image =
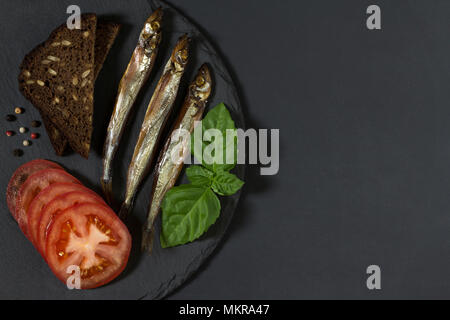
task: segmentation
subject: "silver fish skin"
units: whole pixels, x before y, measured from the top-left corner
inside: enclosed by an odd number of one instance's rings
[[[140,91],[147,80],[153,68],[156,58],[161,40],[161,27],[163,12],[161,7],[151,14],[149,18],[147,19],[139,37],[138,43],[133,53],[130,61],[118,87],[118,92],[112,116],[107,130],[103,153],[103,171],[101,179],[101,183],[107,202],[111,204],[112,200],[112,167],[114,158],[119,146],[120,141],[133,106]]]
[[[132,208],[134,199],[138,188],[148,173],[153,159],[160,136],[174,103],[178,93],[179,85],[189,58],[189,44],[190,40],[188,36],[184,35],[178,41],[158,83],[148,106],[131,162],[128,169],[125,198],[119,213],[120,218],[125,219]]]
[[[195,125],[202,117],[209,97],[211,93],[213,84],[208,66],[204,63],[200,68],[194,80],[190,85],[187,94],[170,135],[165,144],[159,156],[156,167],[150,203],[148,210],[147,220],[144,226],[141,246],[142,250],[151,253],[153,245],[154,233],[154,223],[159,213],[162,202],[165,195],[175,184],[182,170],[184,164],[183,160],[190,154],[189,141],[186,137],[176,135],[177,130],[192,133]]]

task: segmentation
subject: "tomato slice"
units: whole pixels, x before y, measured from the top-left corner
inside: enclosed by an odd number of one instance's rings
[[[28,225],[28,233],[32,242],[36,245],[37,243],[37,236],[38,230],[41,214],[41,212],[45,205],[51,201],[56,197],[62,194],[74,191],[82,191],[96,197],[96,200],[101,203],[105,203],[104,202],[101,197],[97,195],[89,189],[79,184],[71,183],[54,183],[49,186],[41,191],[31,202],[28,209],[27,213]]]
[[[59,195],[45,205],[40,213],[39,220],[37,225],[36,246],[44,257],[45,255],[45,243],[47,228],[56,215],[68,208],[81,203],[95,203],[107,206],[103,199],[92,191],[88,192],[81,190],[73,191]],[[55,184],[48,187],[51,188],[57,184]],[[29,229],[32,229],[31,224]]]
[[[26,163],[22,165],[15,171],[10,180],[8,184],[6,193],[7,203],[9,209],[14,218],[17,220],[16,209],[16,202],[17,196],[21,187],[25,182],[29,176],[41,170],[50,168],[63,169],[61,166],[53,162],[41,159],[37,159]]]
[[[120,274],[126,266],[131,248],[131,237],[126,227],[110,208],[96,204],[80,204],[69,208],[55,216],[48,229],[46,243],[46,260],[53,272],[63,283],[67,284],[67,279],[71,276],[69,267],[79,269],[80,283],[82,289],[94,288],[108,283]]]
[[[27,213],[29,206],[32,201],[40,192],[42,190],[54,183],[61,182],[82,184],[78,180],[63,170],[59,169],[44,169],[29,176],[25,183],[22,186],[19,191],[16,201],[17,220],[22,231],[28,238],[28,230],[27,223],[28,225]]]

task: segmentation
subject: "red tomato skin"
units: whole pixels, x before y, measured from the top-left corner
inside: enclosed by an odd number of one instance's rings
[[[13,174],[8,184],[6,194],[7,204],[10,211],[15,220],[17,221],[16,208],[16,202],[17,196],[21,186],[23,185],[29,176],[41,170],[50,168],[63,169],[61,166],[56,163],[47,160],[41,159],[35,159],[24,164],[17,168]]]
[[[81,282],[81,289],[93,289],[104,285],[110,282],[122,273],[126,266],[131,249],[132,239],[130,234],[127,228],[117,216],[109,207],[96,204],[79,204],[65,210],[59,214],[53,219],[48,228],[45,246],[46,246],[46,260],[51,270],[60,281],[66,285],[67,278],[71,276],[64,271],[66,270],[58,270],[55,262],[58,258],[55,249],[54,244],[58,239],[60,224],[64,223],[72,215],[76,216],[76,215],[93,208],[97,210],[104,210],[103,214],[109,217],[113,222],[116,228],[122,229],[113,231],[113,232],[121,234],[121,246],[123,249],[121,256],[122,260],[120,265],[108,276],[93,283],[82,279]]]
[[[74,191],[82,191],[90,194],[96,197],[99,202],[104,203],[103,199],[91,190],[87,188],[80,184],[68,183],[55,183],[50,185],[44,189],[32,200],[30,204],[27,212],[28,226],[28,233],[33,244],[37,247],[37,231],[39,227],[40,219],[42,210],[46,204],[50,202],[59,195]]]
[[[81,184],[78,180],[63,170],[59,169],[45,169],[39,171],[28,177],[25,183],[21,187],[17,197],[16,205],[17,219],[20,228],[27,238],[29,238],[28,231],[28,225],[27,212],[30,204],[34,197],[38,195],[40,191],[44,189],[53,183],[60,182],[76,183]]]

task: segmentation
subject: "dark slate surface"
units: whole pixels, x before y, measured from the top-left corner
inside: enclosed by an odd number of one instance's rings
[[[185,246],[166,250],[160,249],[158,240],[152,257],[142,255],[137,251],[140,241],[140,226],[145,218],[151,186],[151,179],[147,179],[137,198],[134,213],[129,225],[134,238],[132,254],[125,272],[114,282],[104,287],[87,291],[69,291],[52,274],[37,252],[23,236],[8,211],[5,200],[0,203],[0,244],[0,298],[25,299],[135,299],[162,298],[186,280],[201,264],[217,245],[229,224],[238,201],[239,194],[222,201],[222,214],[218,221],[201,240]],[[96,12],[99,16],[122,23],[123,27],[97,81],[95,101],[96,109],[94,118],[95,126],[93,144],[89,160],[83,160],[75,153],[62,158],[55,156],[42,126],[37,130],[43,136],[30,147],[25,149],[25,155],[20,159],[11,157],[12,149],[21,146],[23,136],[19,135],[9,139],[2,135],[1,144],[3,153],[0,165],[0,190],[6,190],[8,180],[15,169],[22,163],[37,158],[45,158],[59,162],[88,186],[99,192],[100,160],[104,133],[112,110],[116,89],[134,48],[143,22],[152,11],[151,7],[160,4],[156,1],[124,1],[78,0],[78,4],[84,12]],[[39,118],[37,111],[19,94],[17,83],[18,67],[24,55],[36,45],[46,39],[51,30],[66,20],[66,8],[72,1],[35,1],[19,0],[12,2],[1,1],[0,8],[2,27],[0,31],[0,63],[3,72],[0,78],[1,106],[4,115],[13,111],[13,106],[23,106],[27,111],[14,123],[1,122],[4,130],[11,128],[17,131],[19,126],[30,126],[31,121]],[[226,102],[238,126],[245,126],[236,90],[228,72],[215,50],[200,32],[179,13],[163,4],[167,8],[164,23],[163,43],[156,66],[143,94],[139,97],[129,128],[124,136],[115,164],[114,188],[117,197],[121,199],[126,172],[145,111],[158,78],[174,44],[179,36],[187,32],[193,36],[193,58],[185,75],[178,101],[183,98],[187,83],[191,80],[201,63],[208,62],[213,69],[215,84],[215,90],[209,105],[211,107],[220,102]],[[241,178],[244,173],[244,167],[237,167],[237,173]]]
[[[450,1],[442,0],[373,1],[351,0],[229,0],[225,1],[185,0],[169,0],[206,30],[225,55],[238,87],[248,128],[280,128],[281,151],[280,170],[278,176],[260,177],[258,167],[246,166],[247,183],[221,249],[197,275],[170,298],[218,299],[313,298],[343,299],[348,298],[450,298],[450,136]],[[379,264],[382,271],[382,290],[370,292],[366,286],[366,267],[371,264]],[[382,12],[382,31],[366,30],[366,8],[373,3],[379,5]]]

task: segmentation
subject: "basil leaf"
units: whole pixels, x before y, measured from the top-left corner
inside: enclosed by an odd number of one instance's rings
[[[201,135],[197,144],[195,142],[197,129],[191,137],[191,153],[198,159],[202,159],[202,166],[194,165],[186,169],[186,173],[191,184],[174,187],[168,191],[162,203],[162,227],[160,238],[162,247],[166,248],[183,244],[193,241],[206,232],[219,216],[221,208],[217,194],[227,196],[235,193],[245,184],[236,176],[228,172],[235,167],[237,160],[237,131],[233,120],[225,105],[221,103],[208,112],[200,126]],[[227,140],[227,134],[233,138]],[[210,141],[205,141],[209,134]],[[216,141],[219,136],[224,139]],[[227,159],[231,152],[232,158]]]
[[[213,179],[214,173],[207,169],[203,167],[196,165],[192,165],[194,166],[191,166],[186,169],[186,173],[189,180],[193,185],[202,186],[207,186],[207,187],[211,186],[212,181]]]
[[[229,171],[233,169],[237,162],[237,136],[235,136],[231,139],[226,139],[227,135],[227,131],[236,134],[236,129],[235,124],[229,112],[224,104],[222,102],[209,111],[201,123],[202,136],[201,134],[202,141],[199,143],[200,149],[195,143],[195,135],[192,135],[191,140],[191,153],[198,159],[202,159],[202,165],[206,168],[214,172],[223,171]],[[205,150],[211,150],[217,142],[213,136],[211,139],[213,141],[204,141],[205,132],[210,129],[214,129],[221,133],[223,139],[221,149],[217,148],[214,150],[220,153],[216,155],[216,152],[211,152],[211,157],[208,157],[208,153],[205,153]],[[227,151],[232,154],[228,157]],[[214,159],[217,157],[218,161]]]
[[[160,237],[162,247],[165,248],[183,244],[190,242],[198,238],[207,231],[210,226],[215,223],[220,213],[220,201],[210,188],[188,184],[175,187],[168,191],[162,203],[162,231]]]
[[[237,192],[245,183],[235,175],[231,173],[222,171],[215,174],[211,188],[212,187],[213,191],[220,195],[224,196],[228,196],[233,194]]]

